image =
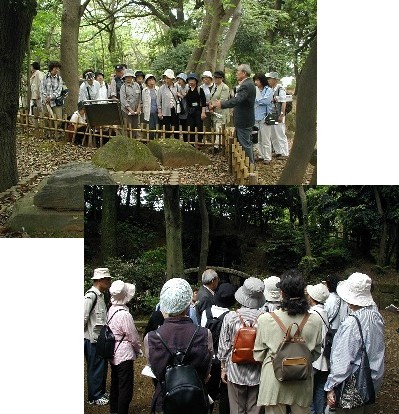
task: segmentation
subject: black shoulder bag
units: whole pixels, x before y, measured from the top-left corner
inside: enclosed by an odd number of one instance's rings
[[[351,409],[372,404],[375,402],[375,392],[371,374],[371,370],[360,323],[359,319],[354,315],[347,315],[355,318],[359,329],[362,342],[361,349],[361,360],[359,368],[339,385],[335,390],[337,405],[337,407],[344,409]]]

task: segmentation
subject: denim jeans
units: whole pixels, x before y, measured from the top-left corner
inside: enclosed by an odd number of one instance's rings
[[[329,372],[327,371],[321,371],[313,368],[314,374],[313,401],[310,408],[312,414],[324,414],[326,406],[326,393],[324,390],[324,386],[327,380]]]
[[[87,366],[87,379],[88,401],[92,401],[101,398],[104,394],[106,390],[107,366],[107,361],[97,355],[96,350],[96,343],[90,343],[90,340],[84,338],[84,352],[86,360]]]

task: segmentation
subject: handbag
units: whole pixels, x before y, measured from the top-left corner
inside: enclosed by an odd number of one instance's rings
[[[265,118],[264,120],[267,125],[277,125],[278,123],[278,117],[276,113],[269,113]]]
[[[258,136],[259,128],[255,126],[252,127],[251,140],[252,144],[257,144],[258,142]]]
[[[359,319],[354,315],[347,315],[352,316],[356,319],[360,333],[362,342],[361,349],[362,354],[359,368],[339,385],[335,390],[337,403],[337,407],[344,409],[351,409],[372,404],[375,402],[375,391],[371,375],[371,371],[368,357],[364,341],[361,327]]]

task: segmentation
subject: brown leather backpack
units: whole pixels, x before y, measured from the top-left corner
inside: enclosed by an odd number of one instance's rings
[[[285,336],[272,360],[274,372],[277,380],[281,382],[290,381],[306,380],[312,375],[312,361],[310,351],[301,335],[302,330],[308,319],[310,314],[306,313],[300,324],[293,323],[287,328],[278,316],[273,312],[269,313],[278,324],[285,334]],[[293,325],[296,325],[296,331],[293,336],[291,332]]]
[[[249,326],[246,325],[246,323],[240,314],[236,311],[240,319],[242,326],[238,330],[235,335],[232,353],[232,362],[239,364],[258,364],[259,362],[254,360],[253,356],[253,352],[256,334],[256,330],[255,325],[257,321],[257,317],[253,322],[249,322]]]

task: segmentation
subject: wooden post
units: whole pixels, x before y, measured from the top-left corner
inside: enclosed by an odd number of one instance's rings
[[[39,111],[37,107],[34,107],[33,109],[33,113],[34,119],[33,117],[34,134],[36,138],[38,138],[40,137],[39,120]]]

